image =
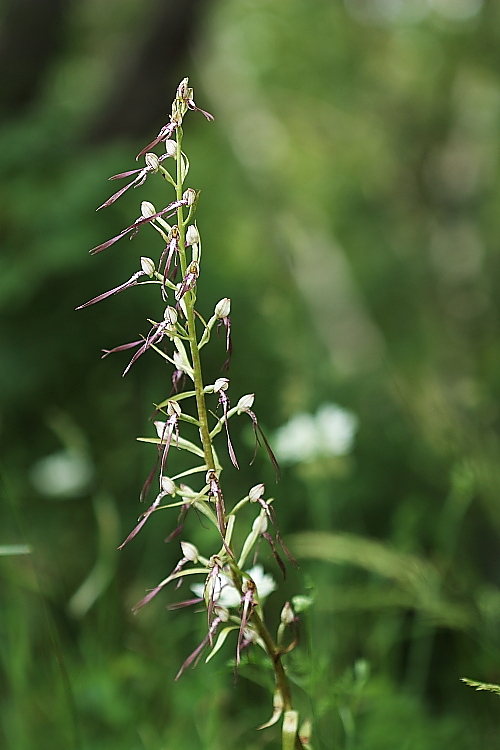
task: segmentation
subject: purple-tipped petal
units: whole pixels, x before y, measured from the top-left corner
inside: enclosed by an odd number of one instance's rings
[[[165,214],[173,215],[177,209],[182,205],[186,205],[187,201],[183,199],[182,200],[173,202],[160,211],[147,217],[140,217],[131,225],[109,240],[90,250],[90,254],[96,254],[106,249],[116,242],[124,236],[131,232],[136,233],[139,227],[154,220],[155,219],[164,215]]]
[[[110,354],[129,349],[141,344],[143,341],[141,338],[141,340],[122,345],[115,347],[111,350],[107,350],[103,349],[103,353],[101,358],[104,358]]]
[[[138,280],[141,276],[145,275],[145,272],[141,271],[135,273],[128,281],[121,285],[100,295],[74,309],[79,310],[103,300],[108,297],[118,293],[126,289],[136,285]]]
[[[138,523],[118,548],[120,550],[133,538],[135,537],[140,530],[144,525],[149,517],[156,509],[159,505],[164,494],[165,493],[160,493],[157,497],[153,503],[142,515]]]

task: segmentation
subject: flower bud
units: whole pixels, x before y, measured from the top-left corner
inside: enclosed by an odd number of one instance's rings
[[[173,496],[176,492],[175,482],[170,478],[166,476],[161,476],[161,486],[162,492]]]
[[[221,607],[223,606],[216,605],[214,609],[215,609],[216,615],[219,617],[222,622],[227,622],[229,619],[229,610],[225,607]]]
[[[217,392],[226,391],[229,385],[229,379],[225,378],[218,378],[215,382],[213,386],[214,392]]]
[[[265,533],[268,527],[268,520],[266,515],[264,511],[261,511],[257,517],[254,521],[252,525],[252,531],[259,535]]]
[[[215,308],[214,313],[217,319],[222,319],[228,317],[230,313],[231,303],[230,298],[223,298],[216,304]]]
[[[158,157],[155,153],[149,152],[145,154],[145,160],[146,166],[150,168],[153,172],[157,172],[159,167],[159,161]]]
[[[154,276],[155,270],[155,265],[152,259],[146,257],[142,257],[140,259],[142,271],[146,274],[151,278]]]
[[[185,541],[181,541],[180,544],[184,558],[193,563],[197,563],[199,554],[197,547],[193,544]]]
[[[250,489],[249,494],[249,502],[256,502],[263,496],[265,489],[265,485],[261,483],[254,486]]]
[[[168,326],[173,327],[177,324],[178,315],[177,310],[171,306],[167,306],[164,312],[164,319]]]
[[[241,397],[238,402],[237,407],[237,413],[239,414],[249,411],[253,405],[254,401],[254,394],[248,394]]]
[[[197,197],[197,193],[194,189],[190,188],[188,188],[183,194],[182,198],[185,200],[188,206],[192,206],[194,203]]]
[[[157,213],[155,208],[153,204],[147,201],[143,201],[141,204],[141,213],[144,219],[145,218],[149,218]]]
[[[286,602],[281,612],[280,618],[282,624],[286,625],[290,625],[295,619],[295,615],[291,606],[289,602]]]
[[[199,243],[200,239],[199,233],[197,227],[194,225],[190,225],[187,229],[186,233],[186,237],[185,241],[188,246]]]
[[[175,140],[173,140],[169,139],[165,141],[165,150],[168,157],[175,157],[177,152],[177,144]]]
[[[188,77],[184,77],[178,86],[176,94],[176,99],[187,99],[190,92],[192,97],[192,90],[188,86],[188,81],[189,81]]]

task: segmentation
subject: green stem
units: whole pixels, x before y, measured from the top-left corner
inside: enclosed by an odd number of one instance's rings
[[[194,388],[198,415],[200,436],[207,470],[216,470],[209,430],[200,357],[197,339],[194,310],[194,291],[189,291],[184,295],[187,317],[187,328],[194,375]],[[183,205],[177,209],[177,219],[179,234],[179,254],[181,273],[184,278],[187,268],[185,244],[185,231],[187,220],[184,220]],[[182,129],[178,128],[176,132],[177,136],[177,148],[176,161],[177,165],[176,178],[176,200],[181,201],[183,192],[182,165],[181,145],[182,141]]]
[[[195,293],[192,289],[184,295],[186,309],[187,327],[193,371],[194,386],[198,416],[200,436],[203,448],[205,463],[208,470],[215,471],[216,467],[212,447],[212,439],[210,435],[205,398],[200,355],[197,339],[194,310]],[[292,709],[290,685],[282,661],[280,649],[274,642],[267,628],[258,612],[254,610],[251,619],[258,633],[264,644],[269,657],[272,661],[276,686],[282,697],[284,713]],[[179,258],[182,277],[186,274],[187,265],[185,242],[185,230],[188,219],[184,219],[183,205],[177,209],[177,221],[179,233]],[[181,145],[182,141],[182,129],[178,127],[176,131],[177,149],[176,160],[177,164],[176,179],[176,200],[181,201],[183,192],[182,165]],[[240,574],[236,574],[238,579],[234,581],[241,593],[242,580]],[[301,750],[302,744],[297,735],[295,743],[296,750]],[[225,528],[219,530],[224,538]]]

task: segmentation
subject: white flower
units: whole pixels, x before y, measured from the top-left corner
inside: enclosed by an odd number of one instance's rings
[[[315,415],[304,413],[297,414],[278,430],[275,435],[274,446],[277,458],[285,463],[305,462],[326,456],[340,456],[347,455],[352,448],[358,423],[357,416],[333,403],[326,403],[321,406]]]
[[[214,604],[220,607],[237,607],[240,605],[241,597],[239,593],[228,576],[221,573],[212,579],[213,581],[213,596]],[[276,589],[276,583],[270,574],[266,574],[261,565],[255,565],[246,572],[256,585],[259,602],[262,604],[266,597]],[[204,598],[205,584],[192,584],[191,589],[196,596],[202,598]]]

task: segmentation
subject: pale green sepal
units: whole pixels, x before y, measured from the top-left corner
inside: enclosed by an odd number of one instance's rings
[[[167,169],[166,170],[161,164],[159,168],[164,178],[175,188],[176,184],[172,177]]]
[[[189,441],[179,436],[179,437],[172,441],[172,444],[179,448],[193,453],[201,458],[204,458],[203,450]],[[159,438],[154,438],[138,437],[137,440],[141,442],[151,443],[158,444],[165,443]]]
[[[215,515],[207,505],[203,502],[195,500],[192,504],[210,520],[217,529],[218,525],[217,519]]]
[[[170,478],[174,481],[183,477],[197,473],[206,472],[208,467],[204,463],[203,465],[186,470]]]
[[[189,170],[189,166],[190,166],[188,157],[185,153],[181,151],[181,180],[183,183],[185,179]],[[175,183],[174,182],[174,187],[176,187]]]
[[[192,397],[196,395],[196,391],[187,391],[179,394],[175,394],[168,398],[158,404],[155,404],[156,408],[160,409],[166,406],[169,401],[179,401],[189,397]]]
[[[269,727],[275,724],[279,719],[282,714],[283,710],[283,701],[282,696],[279,690],[276,690],[273,697],[273,713],[270,719],[265,723],[256,728],[257,730],[261,730]]]
[[[241,568],[244,566],[246,558],[254,545],[257,541],[260,535],[260,524],[253,522],[252,531],[248,535],[244,542],[240,557],[237,563],[238,567]],[[264,509],[259,514],[256,519],[260,518],[264,519],[266,516]],[[229,517],[235,518],[235,516],[231,516]]]
[[[238,626],[231,626],[225,628],[220,632],[216,642],[212,650],[207,657],[205,661],[207,663],[220,649],[223,645],[229,633],[234,630],[239,630]]]
[[[219,554],[223,554],[226,549],[230,547],[233,529],[234,528],[235,516],[233,515],[228,518],[227,521],[225,540],[225,546],[223,545]]]

